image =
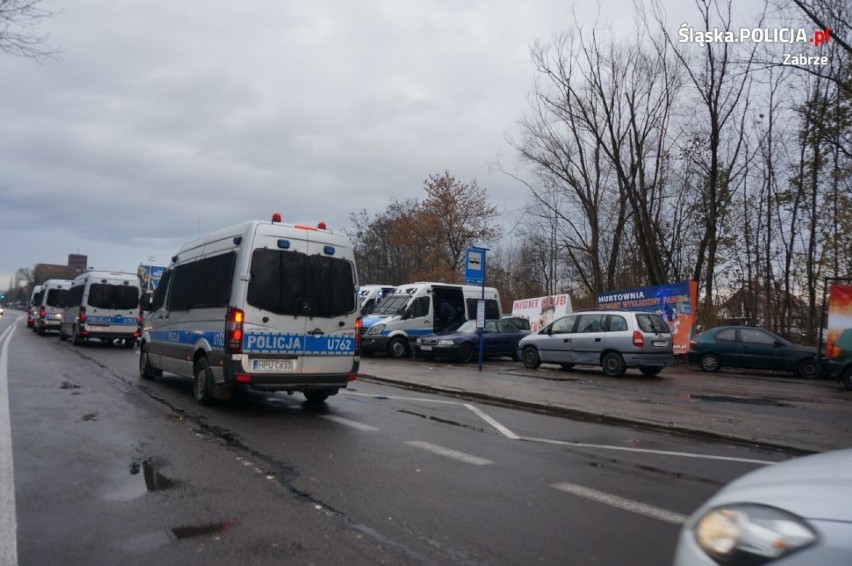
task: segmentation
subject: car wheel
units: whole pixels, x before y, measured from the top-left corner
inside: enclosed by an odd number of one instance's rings
[[[846,390],[852,391],[852,366],[843,372],[841,376],[841,381]]]
[[[522,353],[522,357],[523,365],[527,368],[531,369],[535,369],[539,367],[541,363],[541,360],[538,352],[536,348],[532,347],[526,347]]]
[[[643,366],[639,368],[642,374],[647,377],[653,377],[659,374],[663,367],[657,367]]]
[[[621,355],[615,352],[609,352],[602,357],[601,364],[604,374],[610,377],[620,377],[624,375],[626,371],[626,366]]]
[[[139,367],[139,374],[142,379],[151,380],[162,375],[162,370],[157,370],[151,366],[149,356],[149,344],[145,344],[140,348]]]
[[[325,401],[329,396],[328,391],[324,390],[308,390],[303,392],[303,393],[308,403],[320,403]]]
[[[392,339],[388,345],[387,349],[389,356],[396,358],[401,358],[409,356],[409,349],[407,339],[398,336]]]
[[[721,363],[719,357],[714,354],[704,354],[699,360],[699,365],[700,369],[706,372],[716,372],[721,368]]]
[[[198,361],[195,366],[193,391],[196,402],[201,405],[206,406],[211,405],[213,401],[212,392],[212,376],[209,370],[209,365],[207,359],[202,357]]]
[[[800,361],[796,368],[796,374],[799,378],[811,380],[817,378],[820,374],[821,370],[820,365],[815,359],[809,359]]]
[[[458,361],[462,363],[470,363],[474,361],[475,357],[475,351],[473,345],[469,343],[465,343],[461,345],[458,354]]]
[[[560,366],[565,370],[572,370],[575,365],[574,363],[561,363]]]

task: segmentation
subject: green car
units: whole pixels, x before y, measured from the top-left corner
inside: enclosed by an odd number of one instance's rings
[[[840,336],[834,344],[829,355],[828,365],[832,376],[840,380],[847,390],[852,390],[852,329],[846,329]]]

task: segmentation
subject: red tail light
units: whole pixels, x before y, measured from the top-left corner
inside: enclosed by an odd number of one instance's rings
[[[242,310],[229,306],[226,317],[225,342],[225,352],[232,354],[240,354],[242,349],[244,313]]]
[[[694,349],[698,347],[698,342],[695,340],[691,340],[689,344],[690,344],[690,349]]]
[[[644,347],[644,338],[642,333],[638,330],[634,330],[632,340],[634,346],[639,347]]]
[[[86,308],[82,306],[81,306],[79,310],[78,321],[81,324],[85,324],[85,322],[87,318]]]
[[[354,354],[356,357],[360,357],[361,349],[361,340],[362,318],[358,317],[355,324],[355,350]]]

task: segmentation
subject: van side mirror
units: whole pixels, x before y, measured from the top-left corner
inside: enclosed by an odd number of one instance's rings
[[[140,309],[144,312],[150,312],[152,309],[153,301],[153,297],[151,293],[143,293],[140,298]]]

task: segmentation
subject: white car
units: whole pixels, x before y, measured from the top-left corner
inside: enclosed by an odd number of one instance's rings
[[[756,470],[730,483],[698,509],[686,522],[681,532],[673,566],[754,565],[804,566],[852,564],[852,449],[844,449],[795,459]]]

